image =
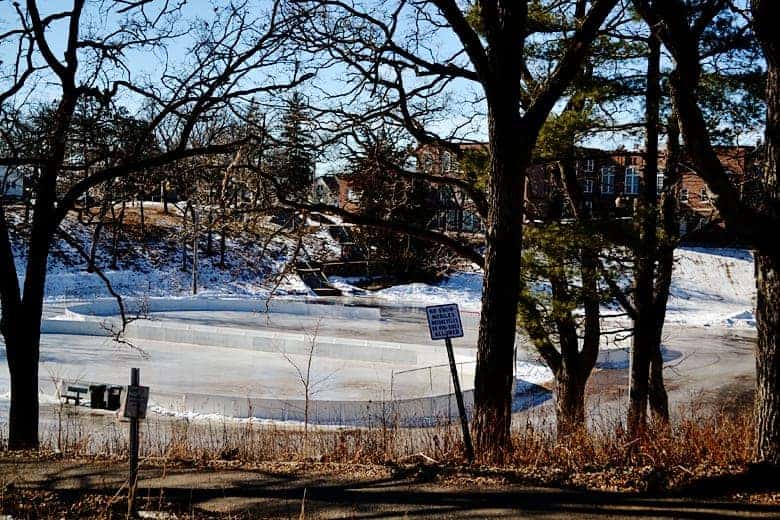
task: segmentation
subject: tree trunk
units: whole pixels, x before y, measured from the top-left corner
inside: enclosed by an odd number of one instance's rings
[[[146,245],[146,231],[145,222],[144,199],[144,194],[140,192],[138,201],[139,205],[139,209],[140,221],[141,233],[142,245],[145,249]]]
[[[38,447],[39,404],[38,399],[39,340],[41,336],[33,331],[40,330],[40,314],[37,319],[31,313],[22,312],[12,327],[19,331],[25,331],[20,334],[13,333],[5,336],[7,358],[11,383],[11,397],[9,415],[9,436],[8,449],[15,450],[34,449]]]
[[[187,253],[188,243],[186,230],[187,224],[187,214],[190,209],[190,205],[189,200],[185,205],[182,217],[181,247],[181,271],[185,273],[188,269],[188,257]]]
[[[163,214],[168,214],[168,207],[167,194],[165,188],[165,181],[161,181],[160,188],[160,195],[161,201],[163,205]]]
[[[756,398],[757,462],[780,466],[780,257],[776,248],[771,251],[757,251],[755,255],[757,283],[757,302],[756,319],[758,332],[756,356],[757,384]],[[766,199],[763,210],[771,216],[776,223],[780,222],[780,176],[778,172],[780,165],[780,34],[775,27],[777,18],[777,3],[770,0],[752,0],[751,4],[757,35],[767,61],[767,73],[766,96],[767,100],[766,161],[762,183]]]
[[[631,362],[631,385],[629,390],[628,431],[632,437],[640,436],[646,425],[650,386],[651,363],[655,360],[655,371],[662,371],[662,359],[659,367],[660,348],[654,339],[661,337],[657,330],[659,324],[655,317],[655,261],[658,253],[657,228],[658,224],[657,203],[657,184],[658,134],[660,91],[659,85],[660,41],[653,32],[648,41],[649,49],[647,75],[646,108],[646,147],[645,164],[641,176],[641,185],[634,216],[639,238],[634,263],[635,270],[634,317]]]
[[[111,268],[115,270],[118,269],[118,254],[120,237],[124,219],[126,203],[123,197],[118,217],[115,212],[114,205],[111,205],[111,209],[113,225],[112,254]]]
[[[490,153],[490,177],[489,186],[490,208],[488,219],[482,302],[475,381],[475,404],[473,428],[477,456],[494,461],[510,448],[511,405],[517,309],[520,286],[520,266],[522,246],[523,203],[525,172],[530,154],[530,144],[522,142],[523,138],[519,123],[517,93],[511,93],[505,105],[499,108],[494,105],[489,115]]]
[[[90,250],[90,260],[87,266],[87,272],[91,273],[94,272],[94,266],[97,265],[96,258],[102,231],[105,225],[105,221],[107,210],[107,204],[104,202],[101,207],[98,217],[98,221],[93,234]]]
[[[226,257],[226,240],[227,226],[223,225],[220,232],[220,254],[219,267],[223,269],[226,267],[225,261]]]
[[[555,404],[557,428],[557,435],[559,439],[567,437],[577,433],[585,431],[585,389],[587,378],[583,378],[578,367],[568,367],[565,360],[556,374],[555,383]]]
[[[680,158],[679,129],[676,110],[673,109],[667,124],[667,159],[665,171],[666,175],[661,202],[661,219],[663,230],[663,238],[658,245],[658,264],[656,278],[654,313],[656,321],[654,344],[658,346],[651,359],[650,378],[649,403],[652,421],[656,424],[668,424],[669,420],[668,395],[665,388],[663,377],[663,358],[661,348],[663,330],[674,265],[674,251],[679,240],[680,222],[678,208],[678,197],[680,180],[679,165]]]
[[[213,246],[213,238],[214,218],[212,209],[209,206],[208,214],[207,235],[206,256],[210,257],[214,255]]]
[[[780,465],[780,351],[778,347],[780,343],[780,259],[757,252],[755,256],[758,289],[756,318],[758,331],[756,358],[757,383],[756,400],[757,457],[758,462]]]

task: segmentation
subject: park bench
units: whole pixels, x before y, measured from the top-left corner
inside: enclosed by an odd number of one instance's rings
[[[60,385],[60,396],[66,404],[71,402],[76,406],[85,405],[95,409],[117,410],[120,406],[120,400],[123,386],[117,385],[111,385],[103,383],[93,383],[69,381],[62,381]]]
[[[79,406],[89,392],[89,387],[86,385],[63,381],[61,384],[60,394],[62,399],[67,403],[72,401],[75,406]]]

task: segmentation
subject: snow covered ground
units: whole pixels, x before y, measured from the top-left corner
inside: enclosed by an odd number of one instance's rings
[[[675,264],[666,322],[698,326],[754,327],[755,286],[753,256],[748,250],[731,249],[679,248],[675,254]],[[416,283],[394,286],[371,294],[378,299],[397,304],[410,305],[430,305],[455,302],[459,304],[462,310],[479,312],[483,277],[480,273],[457,273],[435,285]],[[338,279],[342,288],[348,288],[350,279]]]
[[[156,360],[139,360],[136,353],[96,337],[44,335],[42,346],[42,389],[49,391],[41,397],[43,403],[53,402],[51,386],[44,384],[50,372],[69,377],[122,383],[128,366],[143,364],[145,378],[150,378],[155,386],[163,385],[168,395],[185,392],[267,397],[292,398],[301,392],[292,365],[282,357],[216,347],[148,342],[144,345]],[[677,251],[667,317],[667,323],[714,327],[754,327],[755,281],[752,255],[744,250],[683,248]],[[295,273],[281,276],[294,252],[295,242],[282,238],[265,243],[244,238],[228,240],[226,268],[218,267],[216,258],[201,256],[199,292],[200,296],[262,298],[273,290],[291,295],[310,295],[309,290]],[[168,234],[155,237],[142,248],[127,240],[117,269],[103,269],[117,291],[130,299],[148,296],[185,297],[191,293],[191,272],[181,271],[181,246],[176,228],[169,229]],[[479,312],[483,276],[478,272],[459,272],[434,285],[419,283],[401,285],[370,293],[353,287],[354,279],[334,279],[335,285],[357,296],[370,296],[371,301],[409,307],[455,302],[466,312]],[[428,368],[416,366],[390,367],[373,364],[325,360],[316,369],[337,375],[328,377],[329,387],[321,389],[319,399],[381,399],[396,370]],[[110,296],[99,277],[86,271],[83,259],[68,245],[59,241],[51,258],[46,292],[50,308],[60,309],[64,300],[86,300]],[[552,380],[552,373],[542,365],[522,360],[516,362],[517,391],[531,393],[517,399],[520,407],[534,403],[533,389]],[[409,398],[442,393],[449,383],[448,368],[443,364],[438,377],[426,376],[418,383],[419,372],[408,375]],[[339,247],[323,228],[311,237],[310,253],[320,249],[336,256]],[[352,334],[371,338],[370,334],[393,334],[373,322],[361,325],[351,324]],[[7,406],[8,378],[6,363],[0,360],[0,415]],[[110,265],[109,246],[105,237],[98,255],[99,265]],[[74,225],[70,233],[88,245],[91,237]],[[23,274],[24,256],[17,246],[17,270]],[[157,413],[181,413],[157,402]],[[412,343],[402,329],[394,340]],[[473,363],[473,356],[460,357],[458,362]],[[420,328],[425,325],[402,320],[407,326]],[[278,384],[278,374],[284,374],[285,384]],[[212,314],[209,319],[216,320],[222,315]],[[184,323],[186,316],[175,317]]]
[[[686,248],[678,250],[667,313],[667,322],[700,326],[756,327],[754,315],[756,291],[753,255],[747,250],[722,249]]]
[[[137,224],[133,225],[132,218],[119,238],[117,267],[112,269],[112,233],[109,227],[104,228],[98,243],[96,261],[119,294],[130,297],[154,297],[187,296],[192,293],[191,246],[188,229],[183,228],[175,206],[169,205],[170,214],[163,214],[159,203],[144,202],[147,218],[147,236],[145,241],[139,240]],[[294,272],[286,273],[289,261],[295,253],[295,241],[281,234],[275,237],[229,237],[226,241],[225,266],[219,266],[219,235],[214,232],[211,257],[206,254],[207,235],[203,230],[200,235],[200,255],[198,265],[198,293],[204,296],[227,296],[260,297],[267,296],[272,290],[279,294],[310,294],[309,289]],[[54,244],[49,260],[46,288],[47,300],[67,299],[71,300],[111,297],[104,283],[96,274],[87,272],[87,263],[81,254],[63,239],[57,239]],[[17,271],[21,284],[24,279],[26,253],[21,236],[25,232],[20,213],[8,212],[9,219],[12,223],[12,240]],[[68,233],[89,250],[93,240],[94,225],[88,226],[78,223],[72,215],[63,225]],[[128,206],[128,217],[137,218],[138,207]],[[310,240],[316,244],[328,242],[318,235]]]

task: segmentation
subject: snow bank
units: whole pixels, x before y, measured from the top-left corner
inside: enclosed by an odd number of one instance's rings
[[[675,253],[675,265],[667,314],[667,322],[672,323],[702,326],[755,327],[753,312],[755,301],[755,288],[753,258],[749,251],[730,249],[680,248]],[[444,303],[458,303],[463,311],[480,311],[482,280],[482,273],[457,273],[434,285],[419,283],[400,285],[378,291],[372,296],[397,304],[433,305]]]
[[[756,292],[753,256],[746,250],[726,249],[682,248],[675,253],[675,265],[667,312],[667,322],[698,326],[755,327],[754,311]]]
[[[374,296],[396,303],[412,303],[420,305],[433,305],[445,303],[458,303],[462,311],[479,311],[481,303],[482,287],[482,273],[456,273],[436,285],[432,285],[421,283],[415,283],[396,286],[375,292]]]

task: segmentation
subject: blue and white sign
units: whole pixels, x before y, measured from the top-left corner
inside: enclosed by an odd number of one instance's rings
[[[457,304],[446,304],[426,307],[426,311],[430,334],[432,340],[436,340],[460,337],[464,336],[459,310]]]

